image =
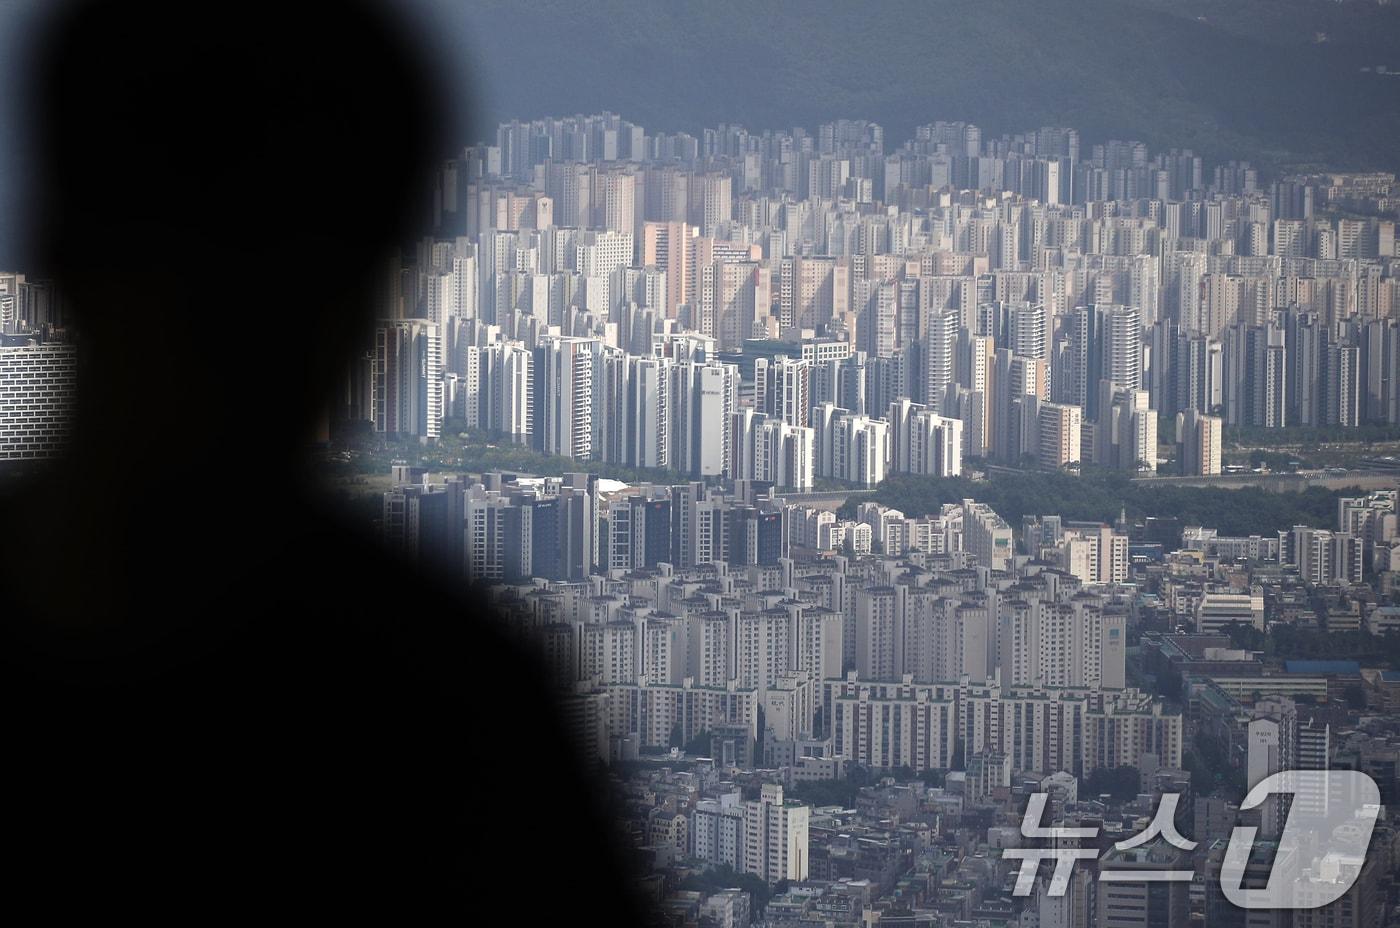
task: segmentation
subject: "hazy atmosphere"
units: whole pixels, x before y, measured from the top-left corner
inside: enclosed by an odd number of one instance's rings
[[[0,687],[13,787],[0,811],[11,895],[82,925],[130,912],[160,925],[278,913],[381,924],[595,924],[682,928],[1384,928],[1400,920],[1400,0],[410,0],[0,1]]]
[[[1090,141],[1139,138],[1156,148],[1189,147],[1208,157],[1246,157],[1263,167],[1362,169],[1400,167],[1400,4],[1312,0],[888,0],[884,2],[690,2],[502,0],[410,0],[403,7],[422,13],[427,46],[435,46],[464,109],[463,143],[487,140],[499,121],[610,110],[656,131],[692,131],[726,122],[758,131],[853,117],[878,121],[896,144],[916,126],[939,120],[969,120],[996,134],[1047,125],[1073,125]],[[27,35],[48,5],[36,0],[0,1],[0,118],[7,127],[0,144],[0,190],[0,256],[13,254],[18,241],[12,213],[24,186],[15,156],[24,134],[12,94]]]

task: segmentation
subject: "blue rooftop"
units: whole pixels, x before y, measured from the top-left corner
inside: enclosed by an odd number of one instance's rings
[[[1359,673],[1359,662],[1348,660],[1285,660],[1284,665],[1285,673],[1354,675]]]

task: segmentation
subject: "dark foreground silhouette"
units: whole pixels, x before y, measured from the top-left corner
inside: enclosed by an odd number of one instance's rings
[[[613,924],[638,920],[597,782],[582,771],[535,661],[498,630],[481,606],[384,557],[369,540],[320,509],[304,463],[306,445],[348,352],[362,343],[390,247],[411,237],[427,203],[432,161],[446,152],[434,132],[439,90],[397,24],[366,3],[79,3],[54,18],[39,45],[33,134],[44,179],[37,194],[35,274],[57,279],[81,328],[79,401],[70,456],[34,477],[5,480],[0,521],[0,620],[3,624],[5,792],[0,835],[10,905],[50,914],[154,920],[354,915],[405,922],[436,914],[529,924],[594,914]]]

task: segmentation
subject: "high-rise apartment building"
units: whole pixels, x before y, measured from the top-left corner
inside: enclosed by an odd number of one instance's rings
[[[437,325],[421,318],[379,322],[375,329],[372,369],[372,420],[376,431],[387,434],[410,435],[426,441],[440,437],[443,417],[442,345]]]
[[[764,784],[760,790],[760,799],[744,803],[744,871],[756,875],[770,883],[786,880],[806,880],[809,874],[808,826],[810,814],[810,807],[784,801],[782,786]]]
[[[1182,474],[1190,476],[1207,476],[1221,473],[1222,463],[1221,452],[1222,434],[1222,422],[1220,418],[1201,414],[1193,408],[1177,414],[1176,424],[1178,455]]]
[[[672,222],[649,222],[643,224],[641,255],[642,266],[655,266],[665,273],[667,293],[665,312],[666,318],[674,318],[680,306],[693,298],[695,268],[694,238],[698,230],[682,221]]]
[[[1329,585],[1339,583],[1362,583],[1364,571],[1364,543],[1362,538],[1346,532],[1335,532],[1303,526],[1296,526],[1290,531],[1279,531],[1280,563],[1297,569],[1304,580],[1315,585]]]
[[[1004,570],[1014,553],[1012,543],[1012,530],[1005,520],[987,505],[970,500],[963,500],[964,542],[966,549],[976,557],[979,564],[993,570]]]
[[[590,460],[594,454],[594,385],[595,365],[601,355],[601,343],[595,338],[553,336],[541,341],[534,351],[533,374],[534,395],[533,436],[536,446],[545,453],[561,455],[580,460]]]
[[[760,357],[754,360],[754,386],[755,408],[763,414],[794,426],[809,426],[811,422],[811,379],[813,363],[804,359],[791,359],[781,355],[771,359]]]
[[[1036,403],[1035,408],[1036,459],[1038,466],[1048,469],[1060,469],[1077,464],[1081,461],[1082,447],[1081,435],[1082,425],[1082,413],[1080,407],[1058,403]]]
[[[792,425],[749,409],[743,409],[731,415],[731,469],[728,475],[734,479],[764,481],[783,489],[803,490],[812,488],[815,473],[815,434],[812,428]]]
[[[890,405],[888,416],[891,438],[891,469],[896,472],[919,474],[930,476],[958,476],[962,471],[964,421],[941,416],[926,407],[901,398]]]
[[[890,461],[891,449],[890,425],[887,421],[854,414],[831,403],[822,403],[814,412],[814,423],[817,475],[833,477],[863,486],[873,486],[885,478]]]

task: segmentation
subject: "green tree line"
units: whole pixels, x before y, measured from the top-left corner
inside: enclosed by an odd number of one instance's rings
[[[1214,528],[1224,535],[1270,535],[1298,524],[1326,527],[1335,522],[1337,498],[1361,492],[1311,487],[1299,492],[1275,492],[1256,487],[1233,489],[1135,483],[1125,475],[1107,472],[1087,472],[1082,475],[1029,471],[1012,474],[997,472],[984,482],[962,477],[940,478],[901,474],[891,476],[877,486],[872,498],[913,518],[935,512],[944,504],[970,498],[988,504],[1017,530],[1024,515],[1058,514],[1067,520],[1114,522],[1122,510],[1131,521],[1149,516],[1179,518],[1183,525],[1200,525]],[[858,503],[849,500],[838,512],[838,517],[853,518]]]

